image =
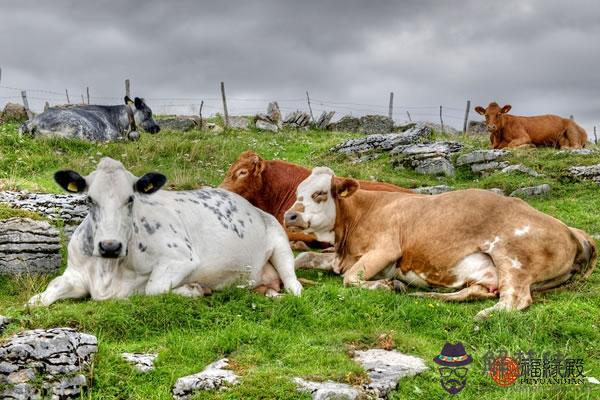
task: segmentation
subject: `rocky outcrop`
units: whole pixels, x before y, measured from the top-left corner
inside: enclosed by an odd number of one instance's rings
[[[588,179],[593,181],[598,184],[600,184],[600,164],[594,164],[596,165],[584,166],[573,166],[568,169],[568,174],[572,177],[582,179]]]
[[[27,112],[24,106],[20,104],[12,103],[7,103],[4,108],[2,112],[0,112],[0,122],[24,122],[28,120]]]
[[[335,111],[323,111],[322,113],[317,120],[315,124],[316,128],[321,130],[325,130],[330,128],[331,122],[332,119],[335,114]]]
[[[229,369],[229,359],[223,358],[209,365],[202,371],[196,374],[180,378],[176,382],[172,390],[173,398],[177,400],[188,400],[199,391],[214,390],[220,389],[228,385],[233,385],[239,383],[239,378],[234,372]]]
[[[393,130],[394,123],[392,119],[386,116],[378,115],[367,115],[360,118],[359,132],[367,135],[382,134],[390,134]]]
[[[446,185],[436,185],[438,186],[421,187],[413,189],[411,190],[414,192],[420,194],[422,194],[435,195],[455,190],[451,187]]]
[[[60,243],[59,231],[46,221],[38,221],[27,218],[11,218],[7,220],[0,221],[0,274],[41,273],[52,273],[57,271],[61,264]]]
[[[422,143],[395,147],[389,154],[396,156],[393,162],[394,165],[401,167],[414,169],[418,173],[434,175],[443,175],[450,176],[454,175],[454,168],[450,160],[451,154],[459,151],[463,148],[461,143],[452,141],[439,141],[441,142]]]
[[[390,151],[399,146],[412,144],[425,139],[429,137],[432,132],[430,128],[422,125],[418,125],[402,133],[384,134],[380,134],[370,135],[363,138],[351,139],[332,148],[330,151],[337,152],[349,155],[354,155],[372,152],[383,152]]]
[[[166,130],[182,132],[186,132],[191,130],[200,128],[202,124],[200,117],[194,116],[176,116],[162,119],[157,122],[162,130]]]
[[[260,113],[256,115],[256,120],[255,125],[257,129],[266,130],[274,132],[278,132],[283,125],[283,123],[280,109],[277,102],[269,103],[266,114]]]
[[[551,187],[548,183],[536,186],[530,187],[526,187],[517,189],[510,194],[511,197],[526,197],[541,196],[546,194],[551,191]]]
[[[228,121],[230,129],[231,128],[235,129],[246,130],[249,128],[250,124],[250,120],[248,117],[240,116],[229,116]]]
[[[283,122],[283,126],[288,128],[297,129],[307,129],[310,124],[310,115],[305,112],[300,111],[296,111],[287,115]]]
[[[371,349],[369,350],[355,352],[353,359],[364,368],[369,377],[369,382],[359,386],[353,386],[348,384],[329,381],[321,382],[308,381],[301,378],[294,378],[298,391],[310,393],[313,400],[337,399],[350,400],[366,398],[386,399],[391,391],[395,389],[402,378],[413,376],[428,369],[422,359],[395,351],[391,351],[380,349]]]
[[[155,353],[121,353],[124,360],[134,365],[135,369],[142,373],[148,372],[154,370],[154,362],[159,355]]]
[[[504,150],[476,150],[466,154],[464,154],[457,158],[456,163],[457,166],[469,166],[472,172],[483,175],[488,174],[497,170],[500,170],[509,166],[508,162],[501,161],[502,158],[510,153]]]
[[[503,173],[509,173],[518,172],[532,176],[536,177],[540,177],[544,175],[542,174],[541,174],[532,169],[521,164],[517,164],[513,165],[510,165],[506,167],[505,167],[500,171]]]
[[[343,132],[358,132],[360,125],[360,119],[349,115],[346,115],[338,121],[332,125],[332,130]]]
[[[0,346],[0,386],[0,397],[4,399],[39,399],[43,398],[62,399],[76,399],[82,397],[82,392],[87,385],[86,374],[97,352],[97,340],[95,336],[78,332],[69,328],[56,328],[45,330],[39,329],[22,332],[12,337],[5,343]]]
[[[88,212],[88,208],[84,195],[76,194],[54,194],[15,192],[5,191],[7,192],[0,192],[0,203],[6,203],[14,207],[35,212],[46,216],[52,219],[60,219],[67,223],[79,223],[84,219]]]
[[[11,320],[7,317],[0,315],[0,334],[11,322]]]
[[[468,134],[477,135],[488,135],[488,131],[485,122],[481,121],[469,121],[467,131]]]

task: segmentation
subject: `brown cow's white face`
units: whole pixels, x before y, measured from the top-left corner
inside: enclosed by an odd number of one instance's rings
[[[337,181],[332,170],[326,167],[316,167],[312,172],[297,188],[297,199],[294,205],[284,214],[284,223],[287,229],[315,234],[318,240],[334,244],[334,230],[336,219],[336,201],[352,194],[358,187],[358,183],[350,178]]]
[[[486,122],[486,126],[489,132],[493,133],[497,131],[502,128],[502,120],[501,116],[509,112],[511,108],[509,104],[501,108],[497,103],[493,102],[488,105],[487,109],[480,106],[475,107],[475,111],[481,115],[485,117]]]

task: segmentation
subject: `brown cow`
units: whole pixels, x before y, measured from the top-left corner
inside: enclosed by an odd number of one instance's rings
[[[292,206],[296,199],[296,190],[298,185],[310,175],[311,171],[303,166],[280,160],[264,160],[256,153],[250,150],[241,153],[238,159],[231,165],[223,182],[220,187],[236,193],[247,199],[250,203],[268,213],[272,214],[283,226],[283,215]],[[362,188],[366,190],[393,191],[399,191],[413,193],[409,190],[387,183],[365,181],[360,181]],[[288,232],[290,240],[295,241],[313,242],[315,236]]]
[[[323,167],[314,169],[310,177],[298,186],[296,206],[285,214],[286,227],[314,234],[319,238],[334,232],[337,268],[344,276],[344,284],[369,288],[390,287],[392,277],[416,286],[462,289],[453,293],[417,293],[432,298],[459,301],[500,297],[497,304],[478,313],[476,318],[484,318],[495,310],[522,310],[532,303],[530,290],[543,290],[555,287],[567,281],[576,273],[589,277],[596,263],[596,249],[593,239],[584,232],[567,226],[559,220],[538,211],[520,199],[501,196],[488,191],[476,189],[462,190],[431,196],[359,190],[358,182],[351,179],[334,179],[333,171]]]
[[[572,120],[554,115],[531,116],[531,117],[507,115],[512,106],[506,105],[501,108],[497,103],[491,102],[486,109],[480,106],[475,107],[476,112],[485,116],[487,129],[490,133],[491,144],[494,149],[525,146],[549,146],[559,148],[584,148],[588,139],[585,130]]]

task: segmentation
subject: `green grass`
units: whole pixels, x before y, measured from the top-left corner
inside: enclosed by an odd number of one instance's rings
[[[198,372],[218,357],[227,356],[242,378],[242,384],[222,392],[198,394],[198,399],[306,399],[310,396],[297,393],[290,379],[297,376],[313,379],[356,383],[364,381],[365,373],[348,357],[352,350],[377,345],[380,334],[390,334],[397,349],[424,358],[431,370],[403,381],[391,398],[450,398],[441,387],[433,359],[446,341],[462,341],[475,360],[470,369],[467,388],[455,398],[470,399],[599,399],[598,387],[562,385],[498,387],[483,372],[482,358],[488,350],[559,352],[584,359],[586,375],[600,378],[600,273],[597,269],[588,281],[568,290],[536,294],[528,311],[495,315],[483,323],[472,320],[476,312],[495,303],[491,301],[453,304],[384,292],[342,288],[340,277],[307,270],[298,275],[317,281],[318,285],[306,288],[301,299],[288,296],[273,300],[239,289],[230,289],[199,300],[169,295],[103,302],[81,301],[62,301],[48,308],[27,309],[22,306],[31,295],[44,289],[49,277],[0,277],[0,313],[16,320],[0,337],[5,338],[22,329],[63,326],[71,326],[98,336],[100,348],[90,376],[92,386],[86,395],[95,399],[170,399],[170,389],[178,377]],[[136,175],[155,169],[168,175],[170,188],[183,189],[220,183],[229,164],[245,149],[254,149],[266,158],[281,158],[309,166],[328,165],[339,175],[382,180],[408,187],[445,184],[457,187],[501,188],[507,192],[523,186],[550,182],[553,191],[546,197],[527,200],[535,207],[592,234],[600,234],[600,220],[597,216],[600,194],[597,184],[570,181],[563,172],[571,165],[600,163],[600,153],[585,157],[559,153],[550,149],[516,151],[507,158],[513,163],[520,162],[546,175],[537,179],[521,174],[496,174],[479,179],[462,167],[453,178],[426,177],[407,170],[393,170],[388,157],[354,165],[344,157],[327,152],[330,147],[357,134],[309,131],[297,133],[228,132],[218,136],[200,132],[183,133],[163,132],[155,136],[144,134],[138,143],[97,144],[67,140],[36,140],[18,137],[15,124],[0,125],[0,190],[15,189],[60,192],[51,175],[58,169],[69,168],[88,174],[102,155],[119,159]],[[119,356],[123,351],[159,352],[155,371],[140,375]],[[468,150],[487,146],[485,139],[460,137]],[[0,218],[32,215],[0,206]]]

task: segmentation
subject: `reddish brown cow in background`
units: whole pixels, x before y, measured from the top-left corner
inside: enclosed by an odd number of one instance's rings
[[[485,116],[487,128],[490,133],[491,144],[494,149],[509,147],[516,147],[530,145],[563,148],[582,148],[586,146],[587,136],[586,131],[572,120],[554,115],[533,116],[529,117],[508,115],[512,106],[506,105],[501,108],[497,103],[491,102],[486,109],[480,106],[474,108],[476,112]]]
[[[299,184],[311,174],[311,170],[299,165],[279,160],[264,160],[256,153],[250,150],[241,153],[238,159],[231,165],[223,182],[220,187],[238,194],[245,198],[255,206],[272,215],[283,225],[283,214],[296,202],[296,190]],[[361,189],[394,192],[413,192],[407,189],[386,183],[367,181],[359,181]],[[315,242],[315,236],[300,233],[287,232],[291,241]]]

